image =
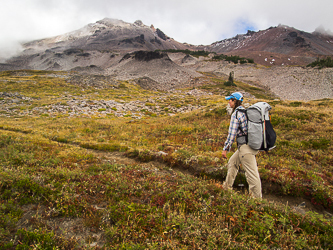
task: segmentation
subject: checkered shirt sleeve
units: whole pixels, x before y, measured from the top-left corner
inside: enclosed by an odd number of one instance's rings
[[[243,135],[242,131],[245,133],[243,134],[247,134],[247,120],[246,116],[244,112],[237,112],[237,108],[236,111],[232,114],[231,118],[230,123],[227,140],[226,141],[224,145],[223,150],[227,150],[230,151],[232,145],[237,135]],[[237,119],[236,117],[236,113],[238,113],[237,115]],[[239,128],[240,126],[242,129],[242,130]]]

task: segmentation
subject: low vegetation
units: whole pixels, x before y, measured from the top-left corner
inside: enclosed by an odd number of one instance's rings
[[[122,82],[127,88],[98,89],[66,83],[66,73],[56,72],[15,71],[0,73],[0,89],[7,93],[16,93],[22,97],[19,101],[7,96],[0,99],[6,109],[0,110],[0,249],[279,249],[333,249],[333,180],[332,115],[333,101],[329,99],[306,102],[291,102],[278,100],[261,89],[239,82],[234,86],[226,86],[223,80],[217,76],[206,74],[208,83],[200,88],[212,94],[201,96],[185,96],[181,92],[169,94],[144,90],[127,82]],[[221,158],[222,146],[226,138],[229,121],[225,108],[227,101],[221,96],[236,90],[247,92],[256,98],[246,98],[248,105],[263,99],[272,105],[271,120],[278,137],[275,149],[268,153],[260,152],[257,157],[258,165],[263,185],[264,194],[298,197],[313,204],[319,213],[295,209],[289,206],[250,198],[247,193],[223,190],[221,184],[226,176],[226,160]],[[36,112],[25,116],[24,110],[59,103],[66,104],[68,96],[79,98],[83,96],[90,100],[113,99],[128,102],[136,99],[147,100],[148,106],[169,104],[183,106],[200,104],[201,108],[187,113],[170,114],[167,110],[162,114],[135,119],[129,114],[122,118],[96,111],[96,115],[71,117],[65,113],[49,114]],[[247,185],[243,171],[236,177],[235,186]]]
[[[228,56],[228,55],[221,54],[219,55],[215,55],[213,58],[213,60],[224,60],[229,62],[233,62],[234,64],[238,64],[238,63],[242,64],[247,63],[254,63],[254,60],[249,58],[245,58],[237,56],[231,56],[233,55]]]
[[[227,56],[229,55],[219,54],[219,55],[214,52],[204,51],[205,50],[192,51],[187,49],[185,50],[169,49],[167,50],[163,50],[163,52],[174,53],[183,53],[196,57],[202,56],[207,57],[211,54],[215,54],[212,59],[215,60],[222,60],[235,63],[236,64],[241,63],[239,64],[250,63],[254,63],[254,60],[249,58],[245,58],[237,56],[231,56],[233,55]]]
[[[328,57],[324,59],[321,59],[317,58],[316,61],[313,62],[307,65],[307,67],[318,67],[320,69],[328,67],[333,67],[333,62],[331,58],[332,57]]]
[[[171,49],[167,49],[169,50],[163,50],[163,52],[174,53],[184,53],[188,55],[193,55],[191,56],[197,57],[201,56],[208,57],[209,53],[210,54],[214,52],[202,51],[204,50],[192,51],[187,49],[185,50]]]

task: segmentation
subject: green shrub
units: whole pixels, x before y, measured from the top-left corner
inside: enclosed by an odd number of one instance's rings
[[[208,57],[209,54],[213,52],[202,51],[204,50],[193,51],[187,50],[189,49],[183,50],[169,49],[167,50],[162,50],[162,52],[177,53],[184,53],[188,55],[193,55],[191,56],[197,57],[201,56]]]
[[[326,57],[328,58],[322,59],[317,58],[316,61],[313,62],[307,65],[307,67],[319,67],[320,69],[326,67],[333,67],[333,59],[332,61],[331,57]]]
[[[300,107],[302,104],[302,102],[294,101],[296,102],[291,102],[289,105],[289,106],[294,107]]]
[[[254,60],[252,59],[245,58],[237,56],[229,56],[222,54],[218,55],[217,55],[212,58],[214,60],[224,60],[230,62],[234,62],[232,63],[237,64],[239,61],[241,64],[248,63],[254,63]]]
[[[225,84],[223,85],[228,86],[237,86],[235,83],[228,81],[223,83]]]

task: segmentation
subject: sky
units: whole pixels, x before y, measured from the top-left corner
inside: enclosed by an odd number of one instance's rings
[[[136,20],[140,20],[146,25],[153,25],[161,30],[168,36],[179,42],[184,42],[195,45],[205,45],[241,34],[246,33],[249,29],[255,31],[264,30],[272,26],[285,25],[307,32],[313,32],[318,26],[323,26],[325,30],[333,31],[333,19],[332,15],[333,5],[333,0],[209,0],[85,0],[0,0],[0,58],[7,58],[19,52],[21,48],[20,43],[59,35],[79,29],[90,23],[94,23],[106,17],[122,20],[133,24]]]

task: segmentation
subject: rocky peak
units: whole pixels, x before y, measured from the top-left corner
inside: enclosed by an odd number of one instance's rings
[[[248,30],[246,34],[246,36],[250,36],[256,33],[255,31]]]
[[[105,25],[106,26],[111,28],[115,26],[123,27],[131,25],[130,24],[125,22],[121,20],[109,18],[105,18],[101,20],[96,22],[96,23]]]
[[[152,32],[156,32],[156,30],[153,24],[149,27],[154,31]]]
[[[136,26],[143,27],[145,26],[141,20],[138,20],[134,22],[135,27]]]
[[[161,30],[157,28],[156,31],[156,32],[158,36],[159,37],[164,40],[166,41],[166,40],[170,38],[164,34]]]

